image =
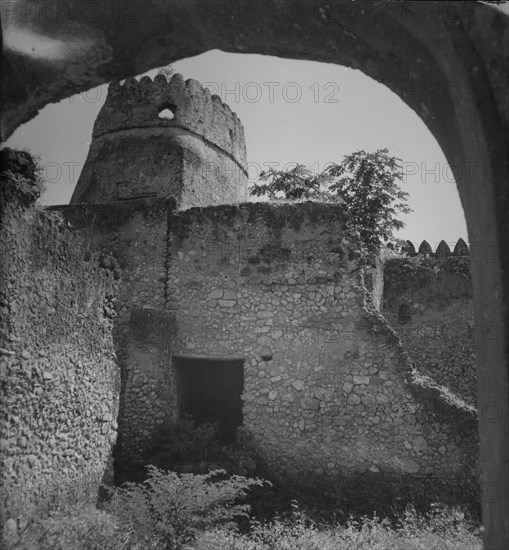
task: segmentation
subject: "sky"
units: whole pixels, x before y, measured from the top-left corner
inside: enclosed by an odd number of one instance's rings
[[[425,238],[434,249],[443,238],[452,247],[460,236],[468,242],[464,215],[453,176],[446,159],[437,142],[420,118],[392,91],[359,71],[332,64],[287,59],[251,54],[231,54],[215,50],[174,63],[172,67],[186,78],[194,78],[220,96],[241,119],[245,130],[250,181],[254,184],[260,171],[271,166],[281,169],[300,163],[320,172],[329,162],[340,162],[343,156],[361,149],[371,153],[382,147],[402,160],[404,176],[399,186],[409,194],[408,203],[414,212],[399,217],[407,225],[395,235],[418,245]],[[3,145],[28,150],[40,157],[47,188],[40,202],[47,205],[68,203],[88,153],[94,121],[106,97],[107,89],[105,85],[44,107],[35,118],[20,127]],[[156,70],[145,74],[155,76]]]

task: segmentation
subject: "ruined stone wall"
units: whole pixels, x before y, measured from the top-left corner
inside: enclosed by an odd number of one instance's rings
[[[74,231],[81,236],[87,248],[97,250],[115,256],[121,274],[122,284],[118,291],[114,332],[114,339],[118,360],[122,373],[122,387],[119,426],[119,439],[116,450],[116,471],[120,472],[126,464],[140,461],[142,452],[146,447],[158,423],[175,419],[177,414],[173,372],[169,369],[171,344],[175,329],[173,317],[166,311],[167,295],[167,272],[169,259],[167,254],[169,214],[175,202],[158,199],[140,200],[114,203],[110,205],[71,205],[56,208],[72,226]]]
[[[244,130],[240,120],[218,96],[213,96],[196,81],[191,79],[184,81],[180,74],[175,74],[168,83],[165,76],[159,74],[153,81],[146,76],[140,80],[129,79],[122,85],[114,82],[110,85],[106,101],[95,123],[90,152],[72,198],[71,203],[103,203],[147,197],[175,197],[179,208],[237,203],[247,200],[247,169]]]
[[[105,205],[73,205],[60,209],[90,247],[116,256],[124,280],[119,295],[115,339],[123,375],[119,455],[123,464],[141,462],[158,424],[179,417],[178,357],[244,358],[243,437],[249,439],[271,469],[286,477],[325,484],[346,472],[391,472],[403,475],[430,475],[444,479],[473,472],[476,453],[476,421],[473,409],[412,369],[411,362],[395,334],[380,313],[382,284],[380,263],[373,258],[361,258],[344,230],[344,217],[340,207],[310,203],[278,206],[263,203],[176,210],[175,203],[154,197]]]
[[[1,338],[0,361],[1,386],[0,405],[0,469],[2,521],[28,515],[35,509],[44,511],[50,504],[64,505],[67,500],[95,502],[100,482],[112,481],[112,449],[116,438],[120,383],[111,334],[116,288],[115,271],[110,259],[89,252],[59,217],[33,205],[41,190],[32,160],[26,153],[3,150],[1,156],[4,170],[1,175],[1,253],[0,276]]]
[[[431,475],[445,478],[469,470],[475,458],[475,412],[463,403],[447,399],[430,381],[412,375],[410,363],[393,331],[376,310],[376,300],[365,301],[368,295],[362,286],[365,263],[376,274],[369,261],[357,257],[343,228],[344,218],[339,207],[311,203],[281,206],[258,203],[231,207],[193,209],[171,215],[171,261],[168,274],[168,291],[177,325],[174,353],[211,357],[244,357],[245,385],[243,396],[244,432],[270,466],[279,473],[297,479],[327,482],[346,472],[363,471]],[[370,286],[381,289],[376,280]]]
[[[474,332],[472,285],[470,274],[470,256],[466,255],[439,258],[421,254],[413,257],[391,259],[384,265],[384,314],[391,325],[398,333],[415,367],[472,404],[476,403],[475,343]]]

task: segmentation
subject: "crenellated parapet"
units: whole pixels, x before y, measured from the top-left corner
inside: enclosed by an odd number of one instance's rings
[[[213,95],[197,81],[193,79],[184,80],[181,74],[174,74],[168,82],[165,75],[159,74],[153,80],[146,75],[138,81],[134,78],[128,78],[122,86],[119,82],[112,82],[109,87],[107,99],[94,125],[93,137],[99,137],[105,134],[130,129],[156,127],[164,128],[173,127],[185,129],[199,136],[218,147],[231,156],[246,170],[246,151],[243,125],[235,113],[217,95]]]
[[[243,126],[236,114],[216,96],[195,80],[184,81],[182,75],[176,74],[168,81],[165,75],[159,75],[153,80],[148,77],[127,79],[122,86],[119,82],[111,82],[106,100],[94,124],[92,140],[88,156],[71,200],[72,204],[89,203],[98,204],[149,198],[163,198],[175,200],[179,209],[246,202],[248,193],[248,176]]]
[[[468,256],[470,253],[469,247],[465,241],[461,238],[459,238],[455,245],[451,246],[455,243],[448,243],[444,240],[441,240],[436,246],[434,251],[428,241],[424,240],[422,242],[417,248],[415,244],[408,240],[404,244],[402,248],[402,252],[409,256],[419,255],[440,258],[445,258],[451,256]]]

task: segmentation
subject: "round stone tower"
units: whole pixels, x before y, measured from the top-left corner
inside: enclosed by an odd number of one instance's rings
[[[110,84],[107,98],[94,124],[93,137],[88,156],[70,203],[104,203],[148,197],[175,198],[180,209],[202,206],[243,202],[247,200],[247,172],[244,128],[236,115],[217,95],[212,95],[195,80],[184,81],[182,75],[174,74],[169,82],[164,75],[157,75],[153,81],[147,76],[138,81],[129,77],[122,86],[117,81]]]

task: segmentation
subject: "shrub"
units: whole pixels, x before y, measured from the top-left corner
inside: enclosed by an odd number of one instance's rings
[[[239,476],[232,476],[226,479],[220,479],[225,470],[216,470],[205,475],[179,474],[170,471],[165,472],[153,466],[148,466],[149,477],[143,484],[126,483],[123,487],[111,490],[111,499],[104,505],[105,509],[136,533],[144,541],[158,541],[165,544],[167,548],[179,548],[183,544],[193,539],[198,531],[218,525],[234,526],[233,521],[240,516],[248,516],[249,505],[236,503],[240,498],[245,497],[250,487],[263,485],[263,481],[258,479],[249,479]]]
[[[242,516],[247,517],[250,509],[249,505],[237,503],[241,498],[245,497],[250,487],[263,485],[263,480],[249,479],[239,476],[225,477],[223,470],[216,470],[205,475],[179,474],[170,471],[165,472],[153,466],[148,466],[149,476],[145,483],[127,483],[119,488],[106,488],[111,498],[102,504],[102,509],[98,510],[91,506],[80,506],[75,504],[52,511],[48,517],[33,519],[25,529],[20,540],[6,541],[6,548],[14,550],[119,550],[150,550],[177,549],[194,538],[198,531],[219,526],[236,529],[234,520]]]
[[[31,523],[22,534],[20,539],[17,543],[6,541],[7,547],[18,550],[123,550],[127,549],[136,550],[155,548],[148,546],[141,546],[134,532],[125,530],[124,526],[114,517],[91,506],[78,507],[57,513],[51,516]]]

